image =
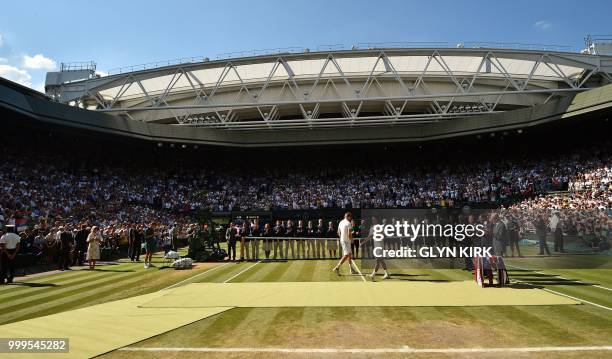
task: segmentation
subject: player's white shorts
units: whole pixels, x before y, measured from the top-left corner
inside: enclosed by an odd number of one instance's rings
[[[351,254],[351,243],[346,241],[342,241],[341,239],[340,243],[342,247],[342,254],[345,255]]]

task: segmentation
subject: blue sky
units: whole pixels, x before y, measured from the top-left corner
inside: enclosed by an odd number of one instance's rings
[[[0,6],[0,75],[38,89],[43,88],[45,72],[58,67],[60,63],[93,60],[102,71],[118,67],[181,57],[204,56],[215,58],[218,54],[236,51],[285,47],[308,47],[312,49],[325,44],[350,44],[362,42],[465,42],[476,41],[533,43],[567,45],[579,50],[584,47],[584,37],[589,34],[612,34],[612,1],[579,1],[575,0],[539,1],[514,0],[510,1],[386,1],[312,0],[304,1],[258,0],[206,1],[184,0],[164,1],[106,0],[101,2],[68,0],[44,1],[4,1]]]

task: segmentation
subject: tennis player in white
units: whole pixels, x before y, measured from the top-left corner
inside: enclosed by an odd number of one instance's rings
[[[351,222],[353,218],[352,214],[350,212],[346,212],[343,220],[339,223],[337,231],[340,238],[340,243],[342,250],[342,256],[339,263],[332,269],[337,275],[340,275],[339,268],[344,262],[348,261],[350,272],[350,274],[354,274],[352,256],[351,252],[352,234],[352,227]]]
[[[370,241],[368,240],[373,240],[373,251],[376,251],[377,248],[380,248],[382,254],[382,249],[384,248],[383,239],[374,239],[374,226],[378,224],[378,220],[374,217],[372,217],[372,224],[369,231],[369,234],[364,241],[365,242]],[[390,279],[391,277],[388,272],[386,263],[383,257],[376,257],[376,263],[372,273],[369,276],[372,281],[375,281],[375,276],[379,268],[382,267],[384,274],[383,279]]]

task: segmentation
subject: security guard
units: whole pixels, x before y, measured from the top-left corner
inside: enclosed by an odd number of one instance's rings
[[[245,260],[245,256],[247,261],[249,261],[250,257],[250,226],[249,222],[245,220],[242,226],[240,231],[241,243],[241,256],[240,260],[242,261]]]
[[[554,239],[554,251],[564,253],[563,225],[563,222],[560,215],[559,211],[554,211],[552,215],[549,220],[549,226]]]
[[[58,267],[60,271],[69,270],[70,255],[71,249],[71,245],[74,241],[73,238],[72,233],[68,231],[65,227],[61,226],[58,236],[59,252]]]
[[[258,219],[255,219],[252,224],[250,230],[250,237],[252,237],[251,243],[252,255],[252,259],[256,261],[259,260],[259,241],[258,237],[260,236],[259,222]]]
[[[209,223],[204,223],[202,231],[202,242],[206,249],[207,248],[213,248],[215,243],[215,237],[212,228],[207,224]]]
[[[297,258],[300,258],[300,251],[301,253],[301,258],[305,259],[306,257],[305,245],[306,241],[306,230],[304,226],[303,225],[303,221],[299,219],[297,228],[295,230],[295,236],[297,244]]]
[[[336,229],[335,229],[332,221],[328,221],[328,227],[326,233],[327,241],[327,248],[329,252],[330,258],[339,258],[337,257],[338,249],[338,235]]]
[[[277,220],[275,225],[273,229],[273,236],[275,237],[274,244],[274,251],[273,258],[277,260],[277,254],[282,260],[283,256],[283,241],[282,237],[284,236],[285,232],[284,228],[281,221]]]
[[[267,260],[269,260],[271,250],[273,242],[274,242],[272,238],[273,236],[273,232],[271,228],[269,223],[265,223],[263,231],[261,231],[260,236],[261,238],[262,236],[263,244],[263,248],[266,259]]]
[[[512,216],[508,216],[507,227],[509,244],[511,252],[511,256],[514,257],[515,252],[515,248],[516,248],[518,256],[522,257],[520,250],[519,244],[520,238],[520,227],[517,220]]]
[[[177,223],[173,223],[172,227],[169,229],[169,233],[168,234],[170,238],[171,245],[171,249],[176,252],[178,249],[178,232],[179,232],[178,228]]]
[[[198,225],[192,224],[188,230],[188,242],[189,240],[188,256],[196,261],[198,257],[199,259],[199,254],[202,250],[202,240],[201,242],[202,234],[202,228]]]
[[[351,249],[352,255],[354,259],[358,258],[359,252],[360,242],[361,237],[362,239],[363,228],[365,225],[364,221],[362,220],[358,226],[355,220],[353,220],[352,223],[353,240],[351,244]]]
[[[493,240],[493,251],[496,256],[505,256],[505,244],[507,241],[507,230],[505,225],[498,214],[494,213],[491,217],[491,220],[493,224],[492,238]]]
[[[237,229],[235,226],[234,222],[231,222],[229,226],[226,231],[226,238],[228,246],[228,260],[233,261],[237,260],[236,259],[236,243],[238,238],[238,234]]]
[[[294,229],[292,220],[288,220],[286,224],[285,231],[285,259],[288,259],[289,249],[291,249],[292,260],[293,259],[295,259],[295,239],[292,238],[295,236],[295,229]]]
[[[316,258],[320,259],[325,258],[326,242],[327,233],[323,223],[323,219],[319,219],[318,224],[315,230],[315,236],[317,239],[315,240],[316,246]]]
[[[316,235],[315,232],[315,228],[313,227],[313,223],[312,221],[308,221],[305,236],[307,238],[307,257],[310,258],[315,258],[315,239]]]
[[[8,232],[6,227],[1,231],[0,242],[0,284],[4,284],[6,279],[7,283],[13,283],[15,269],[16,257],[20,249],[20,243],[21,239],[20,236],[12,232]]]

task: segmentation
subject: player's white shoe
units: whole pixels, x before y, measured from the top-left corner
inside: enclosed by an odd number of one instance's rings
[[[340,276],[339,268],[336,267],[331,270],[334,272],[339,276]]]
[[[372,273],[368,275],[372,282],[373,281],[374,283],[375,279],[375,275],[376,274]]]
[[[383,280],[387,279],[391,279],[391,276],[389,274],[385,274],[383,277]]]

